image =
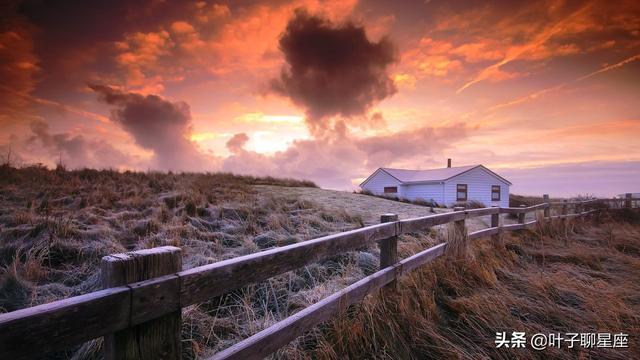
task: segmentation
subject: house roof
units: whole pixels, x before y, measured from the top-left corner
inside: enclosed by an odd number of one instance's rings
[[[378,168],[403,183],[437,182],[445,181],[478,167],[481,167],[498,178],[511,185],[509,181],[482,165],[471,165],[467,166],[462,166],[456,167],[421,170],[398,169],[390,168]],[[369,180],[369,176],[361,185],[365,184]]]

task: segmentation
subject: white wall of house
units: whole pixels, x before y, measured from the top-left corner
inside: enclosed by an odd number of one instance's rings
[[[408,184],[403,186],[403,196],[410,200],[417,200],[419,199],[427,201],[434,201],[438,204],[444,204],[444,187],[442,183],[429,183],[427,184]]]
[[[397,179],[393,177],[386,172],[380,169],[378,169],[368,180],[362,187],[365,190],[367,190],[376,195],[380,195],[395,196],[402,197],[400,183]],[[396,185],[398,188],[398,193],[396,194],[389,193],[385,194],[384,191],[384,187],[391,187]]]
[[[492,174],[481,167],[478,167],[445,181],[445,205],[450,206],[456,203],[456,190],[457,184],[467,184],[467,194],[468,200],[474,200],[482,202],[485,206],[495,206],[508,207],[509,203],[509,185],[501,179]],[[501,194],[500,201],[491,201],[491,189],[492,185],[499,185]]]
[[[467,184],[467,197],[468,201],[474,200],[482,203],[486,206],[494,206],[509,207],[509,184],[489,171],[480,166],[443,182],[403,184],[398,180],[383,170],[379,169],[362,185],[362,189],[367,190],[376,195],[389,196],[394,196],[411,200],[423,200],[428,201],[432,200],[441,205],[452,206],[457,203],[456,194],[456,189],[458,184]],[[500,185],[500,201],[492,201],[492,185]],[[397,187],[397,193],[384,193],[384,187]]]

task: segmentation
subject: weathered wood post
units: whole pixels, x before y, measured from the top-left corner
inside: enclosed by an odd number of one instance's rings
[[[461,236],[465,233],[466,229],[465,228],[465,219],[460,220],[454,221],[454,227],[457,234]],[[457,206],[459,207],[454,207],[453,210],[454,212],[461,211],[465,211],[465,207]]]
[[[499,228],[500,226],[500,216],[499,211],[498,213],[492,214],[491,217],[491,227],[494,228]],[[500,240],[501,233],[497,233],[497,234],[492,235],[492,239],[496,245]],[[495,205],[491,207],[494,208],[498,208],[500,207]]]
[[[543,197],[543,202],[548,205],[544,208],[544,217],[546,221],[549,217],[550,219],[550,205],[549,196],[548,194],[544,194]]]
[[[164,359],[168,360],[181,359],[181,309],[169,314],[104,337],[104,352],[106,360],[125,359]],[[175,273],[182,270],[181,249],[173,246],[166,246],[126,253],[110,255],[103,257],[101,267],[103,288],[115,287]],[[150,306],[163,306],[158,303]],[[179,291],[178,286],[174,291]],[[160,297],[160,301],[164,298]]]
[[[632,193],[626,193],[625,196],[625,207],[627,208],[631,208],[632,206]]]
[[[524,224],[525,222],[525,217],[526,213],[523,211],[518,214],[518,223],[520,224]],[[525,205],[520,205],[520,208],[524,208],[527,206]]]
[[[564,199],[563,202],[561,210],[561,221],[563,232],[564,230],[565,237],[564,239],[566,244],[568,240],[568,221],[567,217],[568,213],[568,203],[567,205],[568,200]]]
[[[386,238],[379,241],[380,253],[380,269],[383,269],[394,264],[398,261],[397,252],[397,236],[391,236],[393,237]],[[382,214],[380,220],[381,223],[395,222],[398,221],[398,214]],[[383,288],[383,291],[395,291],[397,282],[395,280],[387,285]]]

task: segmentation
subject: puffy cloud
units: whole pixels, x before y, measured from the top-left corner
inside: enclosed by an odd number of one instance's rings
[[[453,50],[453,46],[449,41],[435,40],[429,37],[423,37],[415,47],[408,50],[402,55],[403,62],[415,71],[418,76],[423,77],[431,77],[446,78],[462,70],[462,62],[454,57]]]
[[[136,143],[142,147],[154,151],[153,167],[166,170],[212,170],[215,165],[213,157],[202,153],[195,143],[190,140],[191,128],[191,116],[188,104],[183,102],[171,102],[155,95],[144,95],[133,93],[125,93],[110,87],[94,84],[89,87],[99,94],[100,99],[106,103],[115,106],[111,114],[112,120],[118,123],[127,132],[132,135]]]
[[[48,124],[41,120],[31,122],[30,126],[32,134],[16,150],[24,153],[23,157],[28,155],[30,161],[35,161],[37,156],[43,156],[45,163],[60,159],[64,165],[73,168],[87,167],[96,168],[136,168],[139,164],[139,160],[115,148],[104,139],[96,139],[77,134],[71,134],[66,132],[58,133],[51,133]]]
[[[455,143],[465,139],[468,135],[468,130],[466,126],[462,124],[455,124],[455,125],[443,127],[431,127],[427,126],[416,129],[406,130],[400,131],[392,134],[370,137],[359,140],[357,143],[358,148],[364,152],[367,156],[367,165],[370,167],[379,167],[383,164],[389,164],[400,160],[405,161],[417,158],[417,162],[421,162],[420,158],[425,158],[438,153]]]
[[[271,155],[266,155],[242,149],[242,145],[250,138],[244,134],[237,134],[226,144],[234,153],[223,161],[222,170],[243,173],[291,177],[306,179],[312,179],[324,187],[343,189],[353,187],[353,180],[365,176],[377,167],[386,166],[406,166],[410,163],[425,166],[433,166],[432,158],[439,155],[468,136],[468,129],[462,124],[443,127],[425,127],[372,137],[359,138],[348,133],[344,125],[337,125],[337,131],[330,135],[304,140],[298,140],[285,150]]]
[[[231,153],[237,153],[243,150],[244,145],[245,146],[249,139],[248,135],[244,133],[237,133],[239,134],[235,134],[232,138],[227,141],[226,146]]]
[[[298,9],[288,24],[280,40],[279,44],[287,63],[279,78],[272,81],[272,90],[279,94],[289,97],[294,103],[306,109],[308,123],[313,133],[326,128],[326,118],[336,115],[347,117],[364,115],[372,105],[396,93],[396,88],[388,73],[388,67],[398,59],[393,45],[386,37],[375,43],[367,38],[364,27],[348,22],[342,25],[335,25],[323,18],[311,15],[304,10]]]

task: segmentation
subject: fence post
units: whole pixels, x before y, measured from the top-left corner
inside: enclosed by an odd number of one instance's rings
[[[464,234],[465,232],[465,219],[460,220],[454,221],[454,226],[458,234]],[[465,209],[465,207],[457,206],[458,207],[454,207],[453,210],[455,212],[460,211],[464,211]]]
[[[625,196],[625,207],[627,208],[631,208],[632,206],[632,193],[626,193]]]
[[[548,205],[544,209],[544,216],[545,220],[549,218],[550,216],[550,205],[549,196],[548,194],[544,194],[543,197],[543,202]]]
[[[525,222],[525,217],[526,213],[524,212],[522,212],[518,214],[518,223],[520,224],[524,224]],[[527,206],[525,205],[520,205],[521,208],[525,208]]]
[[[567,213],[568,215],[568,211],[567,202],[568,200],[564,199],[563,202],[561,214],[566,217]]]
[[[397,252],[397,236],[391,236],[393,237],[386,238],[379,241],[380,253],[380,269],[383,269],[394,264],[398,261]],[[398,214],[382,214],[380,220],[381,223],[385,223],[398,221]],[[396,279],[394,281],[386,285],[383,289],[383,291],[394,290],[396,289]]]
[[[501,214],[497,213],[491,215],[491,227],[494,228],[498,228],[500,227],[500,223],[499,218],[500,220],[500,215]],[[497,243],[499,241],[500,237],[500,233],[499,233],[492,236],[492,240]],[[493,208],[498,208],[500,207],[494,205]]]
[[[104,337],[104,360],[125,359],[160,359],[173,360],[181,358],[181,309],[167,315],[115,333]],[[181,249],[173,246],[166,246],[126,253],[110,255],[102,258],[101,268],[103,288],[120,286],[182,271]]]

